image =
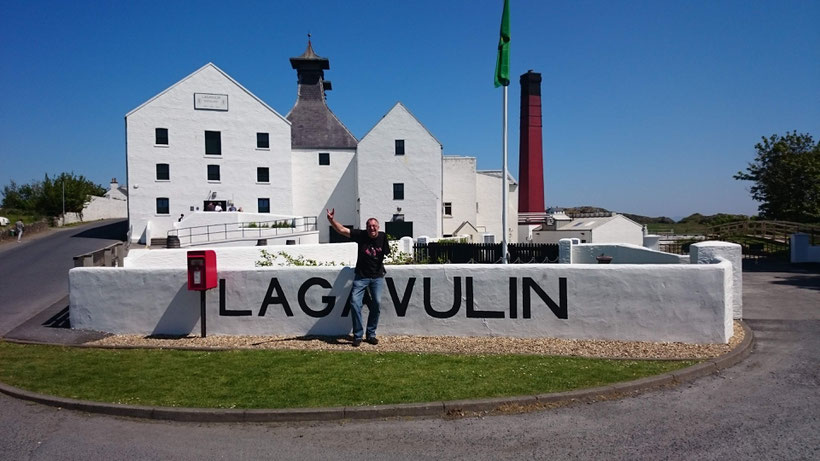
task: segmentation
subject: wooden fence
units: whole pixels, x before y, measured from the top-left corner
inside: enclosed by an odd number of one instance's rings
[[[791,234],[800,232],[811,235],[812,244],[816,244],[815,240],[820,237],[820,226],[807,224],[783,221],[757,221],[748,220],[733,222],[711,227],[708,232],[709,238],[718,238],[723,239],[729,236],[736,236],[740,235],[760,238],[765,240],[782,241],[787,241]]]

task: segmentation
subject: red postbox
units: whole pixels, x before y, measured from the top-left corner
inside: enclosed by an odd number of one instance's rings
[[[203,291],[217,287],[218,282],[217,278],[216,257],[215,251],[211,250],[202,250],[200,251],[188,251],[187,256],[188,278],[188,290],[199,291]]]

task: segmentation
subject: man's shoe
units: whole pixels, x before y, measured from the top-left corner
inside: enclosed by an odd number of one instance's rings
[[[354,339],[353,338],[352,345],[354,347],[358,347],[361,345],[362,341],[362,339],[358,338]]]
[[[373,337],[366,338],[366,342],[373,345],[377,345],[379,341],[378,340],[374,335]]]

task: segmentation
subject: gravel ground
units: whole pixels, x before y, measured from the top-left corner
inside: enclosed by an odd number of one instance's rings
[[[351,347],[351,337],[237,336],[209,336],[203,339],[197,336],[175,337],[149,337],[137,335],[114,335],[86,344],[92,346],[114,347],[225,349],[282,349],[378,352],[401,352],[487,355],[488,354],[522,354],[647,359],[670,359],[713,358],[729,352],[743,340],[744,332],[739,322],[734,322],[734,333],[728,344],[699,344],[588,340],[572,340],[548,338],[468,337],[379,336],[379,344],[374,346],[364,342],[357,350]]]

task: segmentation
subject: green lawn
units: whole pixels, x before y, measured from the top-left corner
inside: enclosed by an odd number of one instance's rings
[[[77,399],[125,404],[179,407],[244,408],[282,408],[374,405],[537,394],[592,387],[664,373],[694,364],[699,361],[670,361],[618,360],[512,355],[481,356],[428,354],[258,350],[198,351],[132,349],[117,350],[28,345],[0,342],[0,382],[31,391]]]

